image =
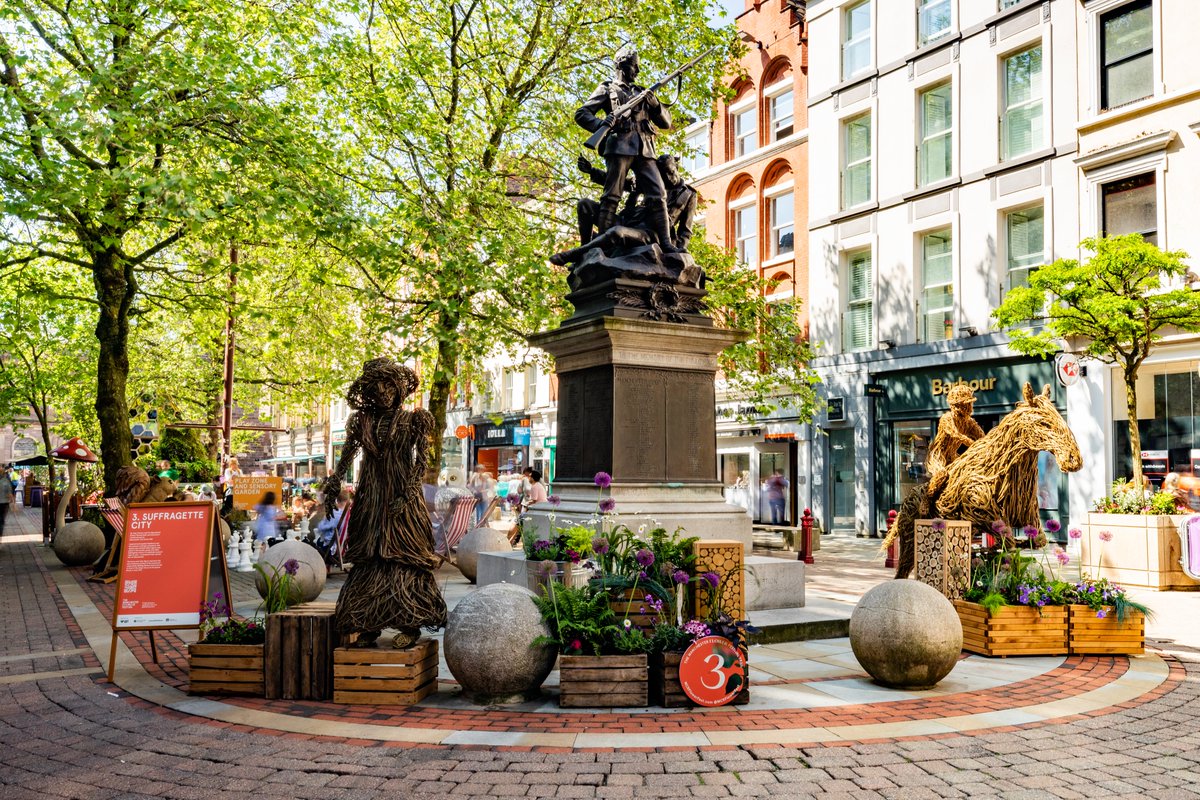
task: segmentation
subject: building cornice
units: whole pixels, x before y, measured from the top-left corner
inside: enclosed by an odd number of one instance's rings
[[[1135,139],[1096,149],[1074,159],[1074,163],[1081,169],[1086,171],[1154,152],[1165,150],[1176,138],[1176,132],[1170,129],[1144,135]]]
[[[703,171],[692,177],[691,183],[699,189],[703,184],[717,180],[730,174],[744,170],[759,162],[772,159],[791,148],[807,142],[808,138],[808,128],[796,132],[791,135],[745,155]]]

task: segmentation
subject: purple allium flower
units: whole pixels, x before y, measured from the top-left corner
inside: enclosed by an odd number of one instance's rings
[[[1038,530],[1036,526],[1030,525],[1026,525],[1022,530],[1022,532],[1026,538],[1031,540],[1035,538],[1038,534]]]
[[[635,560],[642,568],[647,568],[654,564],[655,558],[653,552],[646,548],[642,548],[637,551],[635,555]]]
[[[1069,528],[1068,534],[1069,538],[1076,540],[1082,538],[1083,533],[1081,529],[1077,527]]]
[[[1048,544],[1048,540],[1045,534],[1039,533],[1031,539],[1032,545],[1037,548],[1044,548]]]
[[[604,555],[608,553],[610,549],[610,542],[606,537],[600,536],[595,536],[591,542],[591,549],[598,555]]]
[[[1061,566],[1066,566],[1070,562],[1071,558],[1067,552],[1063,550],[1059,550],[1055,555]]]
[[[555,562],[551,560],[544,560],[539,563],[538,571],[543,575],[548,576],[553,575],[558,567]]]
[[[644,570],[640,570],[637,577],[641,580],[647,580],[649,577],[648,573]]]
[[[712,589],[716,589],[720,584],[720,577],[717,573],[709,571],[704,573],[700,576],[702,581],[706,582]]]
[[[936,519],[931,523],[931,527],[934,532],[943,533],[946,529],[946,522],[941,519]]]
[[[1000,519],[995,519],[991,525],[991,528],[994,533],[1003,535],[1007,529],[1007,525]]]
[[[683,584],[688,583],[689,577],[685,571],[681,569],[677,569],[672,575],[673,582],[677,584]]]
[[[557,507],[561,504],[561,497],[555,494],[552,494],[548,496],[547,500],[552,506]]]
[[[1112,540],[1113,536],[1112,532],[1107,530],[1099,532],[1098,536],[1100,540],[1104,542],[1108,542]]]
[[[289,559],[283,563],[284,572],[289,576],[293,576],[297,574],[299,567],[299,562],[295,559]]]
[[[615,508],[616,503],[614,499],[610,497],[611,498],[605,498],[600,501],[598,507],[600,512],[605,513],[611,513]]]
[[[612,483],[612,476],[606,472],[602,471],[595,474],[594,478],[594,482],[596,486],[602,489],[610,487]]]
[[[1058,519],[1050,518],[1044,524],[1044,528],[1047,532],[1052,534],[1057,533],[1061,530],[1061,524]]]

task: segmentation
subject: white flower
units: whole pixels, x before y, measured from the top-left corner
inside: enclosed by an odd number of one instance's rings
[[[643,535],[645,533],[647,526],[646,524],[643,524],[638,527],[638,533],[639,535]]]

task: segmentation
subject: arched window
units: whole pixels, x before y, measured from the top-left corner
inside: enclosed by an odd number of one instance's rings
[[[762,91],[766,113],[767,133],[767,142],[774,142],[791,136],[795,131],[794,82],[790,62],[785,58],[781,58],[770,64],[764,75]]]
[[[754,151],[759,147],[757,94],[754,85],[746,80],[738,87],[736,99],[729,107],[729,129],[732,146],[731,158],[738,158]]]
[[[784,160],[770,166],[765,174],[763,194],[767,217],[769,235],[767,250],[767,258],[772,259],[793,253],[795,249],[795,196],[792,172],[789,164]]]
[[[739,261],[749,267],[757,269],[760,260],[759,253],[759,226],[757,208],[757,192],[753,181],[745,176],[732,181],[727,203],[736,253]]]

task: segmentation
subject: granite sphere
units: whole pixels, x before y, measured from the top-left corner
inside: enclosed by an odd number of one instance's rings
[[[869,590],[860,600],[851,615],[849,633],[853,653],[861,665],[880,685],[899,689],[923,689],[933,687],[955,667],[962,648],[962,626],[952,603],[933,587],[915,580],[900,579],[885,582]]]
[[[472,583],[476,583],[478,567],[478,560],[480,552],[493,552],[497,551],[508,552],[512,550],[512,546],[509,541],[507,533],[490,528],[485,527],[473,529],[463,537],[457,547],[456,564],[461,573]]]
[[[327,569],[322,555],[313,547],[299,540],[286,540],[269,548],[260,561],[268,575],[273,575],[272,567],[276,568],[281,576],[284,572],[283,564],[290,559],[295,559],[298,563],[298,570],[292,579],[294,602],[308,602],[316,599],[325,587],[327,576]],[[255,584],[260,596],[266,597],[267,585],[262,574],[256,571]]]
[[[56,556],[65,566],[80,566],[92,564],[104,553],[106,542],[103,532],[93,523],[81,520],[66,524],[55,533],[52,546]]]
[[[489,705],[521,702],[539,696],[541,685],[552,670],[558,649],[551,645],[532,646],[538,636],[548,636],[552,633],[533,602],[534,594],[523,587],[505,583],[483,586],[462,599],[450,613],[444,636],[443,647],[447,665],[462,687],[464,695],[476,703]]]

